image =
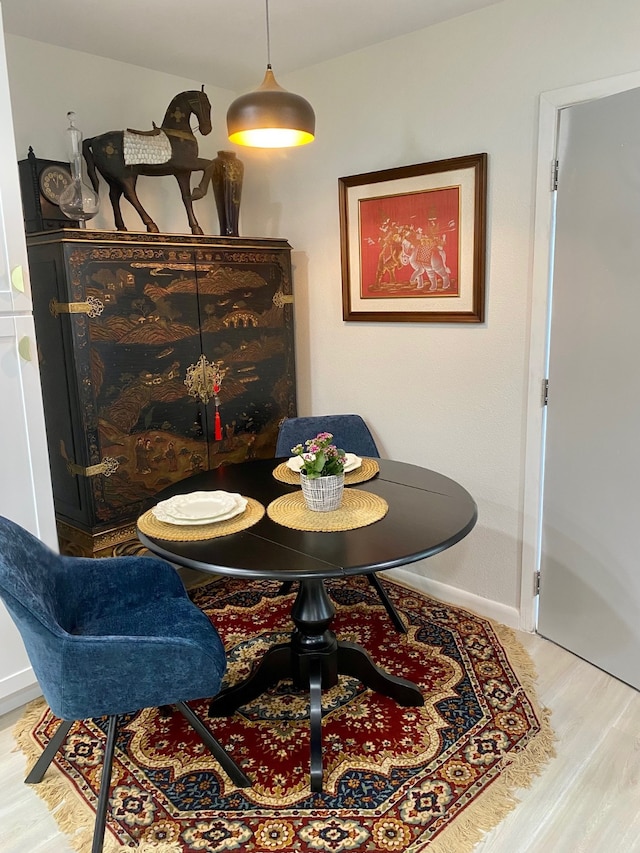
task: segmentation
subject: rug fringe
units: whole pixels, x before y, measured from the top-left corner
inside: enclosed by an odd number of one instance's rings
[[[550,723],[551,712],[548,708],[538,705],[535,689],[537,675],[534,664],[528,652],[519,642],[513,630],[486,617],[478,617],[490,623],[504,650],[540,722],[540,731],[526,747],[515,757],[508,756],[500,773],[487,790],[454,819],[453,823],[427,844],[430,853],[468,853],[520,803],[516,791],[528,788],[550,760],[556,756],[555,744],[556,738]]]

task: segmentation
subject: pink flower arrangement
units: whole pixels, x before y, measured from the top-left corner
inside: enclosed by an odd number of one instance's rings
[[[301,473],[312,479],[326,476],[330,476],[343,473],[345,461],[345,452],[331,443],[333,437],[332,433],[322,432],[315,437],[295,446],[290,450],[293,454],[301,457],[302,461]]]

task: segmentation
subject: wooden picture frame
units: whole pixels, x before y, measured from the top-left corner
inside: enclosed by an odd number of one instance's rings
[[[466,156],[339,178],[343,318],[348,321],[481,323],[484,319],[487,153]]]

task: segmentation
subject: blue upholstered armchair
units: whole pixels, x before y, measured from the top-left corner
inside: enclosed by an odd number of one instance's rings
[[[18,525],[0,516],[0,595],[19,630],[46,701],[62,722],[25,781],[39,783],[75,720],[108,715],[109,722],[92,849],[92,853],[102,851],[118,715],[156,706],[176,705],[203,740],[234,783],[241,788],[251,785],[249,780],[185,702],[217,694],[226,668],[226,657],[219,635],[205,614],[191,602],[174,567],[159,559],[143,557],[124,557],[97,559],[59,556]]]
[[[290,456],[291,450],[294,446],[314,437],[320,432],[330,432],[333,436],[333,443],[344,451],[365,457],[379,458],[380,454],[370,431],[362,417],[356,414],[339,414],[335,415],[309,416],[285,419],[281,424],[276,445],[275,456]],[[369,582],[375,589],[388,614],[397,630],[402,633],[406,633],[406,628],[397,610],[389,598],[385,589],[374,572],[367,575]],[[292,586],[292,582],[285,582],[281,587],[281,592],[286,594]]]
[[[333,437],[333,442],[337,447],[360,456],[378,458],[380,454],[371,433],[362,417],[355,414],[301,417],[285,419],[281,424],[277,440],[275,456],[290,456],[292,447],[313,437],[322,431],[331,433]]]

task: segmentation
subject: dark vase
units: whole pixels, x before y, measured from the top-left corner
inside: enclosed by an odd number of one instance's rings
[[[238,228],[240,203],[243,179],[244,165],[237,157],[235,152],[223,151],[218,151],[218,156],[213,160],[214,165],[212,177],[213,190],[219,219],[220,232],[221,236],[239,236]]]

